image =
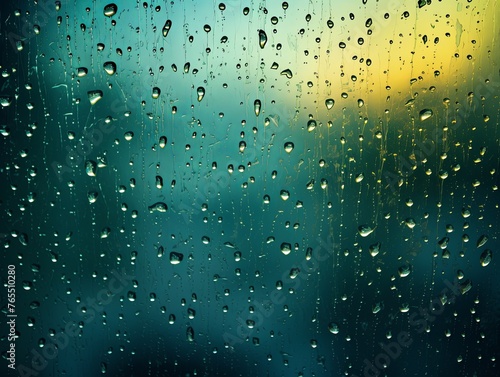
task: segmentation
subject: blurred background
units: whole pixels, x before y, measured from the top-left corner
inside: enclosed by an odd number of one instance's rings
[[[66,1],[40,0],[1,4],[0,91],[1,215],[2,331],[2,375],[51,376],[497,376],[500,339],[499,217],[499,10],[494,1],[367,0],[279,1]],[[10,264],[16,269],[16,370],[9,368],[7,278]]]

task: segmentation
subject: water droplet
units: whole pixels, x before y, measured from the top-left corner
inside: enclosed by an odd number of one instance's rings
[[[405,220],[405,224],[408,228],[413,229],[415,227],[416,223],[414,219],[412,218],[406,218]]]
[[[160,88],[156,87],[155,86],[152,90],[152,98],[154,99],[158,99],[161,93],[161,92]]]
[[[370,226],[366,225],[361,225],[358,227],[358,231],[359,233],[362,237],[366,237],[372,233],[375,229],[376,228],[371,228]]]
[[[375,314],[376,314],[382,310],[383,306],[384,305],[380,302],[378,302],[374,304],[372,308],[372,313]]]
[[[363,99],[359,99],[357,100],[358,108],[360,108],[364,106],[364,101]]]
[[[381,246],[381,245],[380,241],[369,246],[369,252],[372,257],[374,257],[379,254]]]
[[[292,142],[287,142],[284,144],[284,148],[287,153],[291,153],[293,151],[294,147],[294,143]]]
[[[156,211],[157,212],[164,213],[167,211],[168,207],[164,202],[158,202],[148,207],[149,212],[152,213]]]
[[[480,257],[480,260],[481,266],[485,267],[491,262],[492,258],[492,251],[488,249],[487,249],[483,251]]]
[[[447,248],[449,242],[449,238],[447,237],[443,237],[442,239],[438,241],[438,246],[443,250]]]
[[[261,101],[258,99],[257,98],[254,102],[254,112],[256,116],[259,116],[261,109]]]
[[[159,175],[157,175],[155,179],[157,189],[162,189],[163,185],[163,178]]]
[[[267,35],[265,31],[261,29],[259,31],[259,44],[261,49],[263,49],[265,46],[267,42]]]
[[[87,75],[88,71],[89,70],[85,67],[81,67],[77,68],[77,77],[83,77]]]
[[[192,327],[188,327],[186,333],[187,341],[189,342],[193,342],[194,340],[194,331]]]
[[[104,15],[107,17],[111,17],[115,15],[118,9],[117,5],[113,3],[109,4],[104,7]]]
[[[7,107],[11,105],[12,101],[12,97],[8,96],[0,96],[0,105],[3,107]]]
[[[105,71],[108,75],[114,75],[116,72],[116,63],[112,61],[108,61],[103,64],[103,67]]]
[[[328,329],[331,333],[336,335],[337,334],[339,333],[339,328],[338,324],[334,323],[335,322],[330,322],[328,325]]]
[[[286,255],[290,254],[291,250],[291,244],[285,242],[281,244],[280,249],[283,254]]]
[[[102,99],[103,95],[103,92],[100,90],[94,90],[92,91],[88,91],[87,94],[89,100],[91,105],[95,105],[98,101]]]
[[[401,278],[407,277],[410,274],[411,270],[411,266],[409,265],[404,265],[400,267],[399,266],[398,273]]]
[[[419,116],[420,121],[424,121],[428,119],[433,116],[433,111],[430,109],[424,109],[420,111]]]
[[[483,246],[488,241],[488,237],[485,235],[481,235],[477,242],[477,248],[479,248]]]
[[[99,192],[91,191],[89,193],[88,191],[87,197],[90,204],[92,204],[96,202],[97,201],[98,193]]]
[[[174,252],[175,251],[171,252],[169,258],[170,262],[172,265],[176,265],[180,263],[183,259],[183,257],[184,257],[182,253]]]
[[[290,195],[288,191],[286,190],[281,190],[280,193],[280,197],[285,201],[289,199]]]
[[[317,124],[315,120],[311,119],[312,120],[309,120],[307,124],[307,128],[308,132],[311,132],[316,128]]]
[[[96,176],[97,167],[97,163],[96,162],[91,160],[87,160],[85,163],[85,170],[87,175],[92,177]]]
[[[364,178],[364,174],[362,173],[360,173],[356,175],[355,180],[356,183],[360,183]]]
[[[335,101],[331,98],[329,98],[325,100],[325,104],[327,109],[328,110],[332,109],[335,103]]]
[[[290,69],[286,69],[282,71],[281,74],[282,75],[286,76],[289,80],[290,79],[293,77],[293,74],[291,70]]]
[[[205,91],[204,87],[201,87],[201,86],[197,88],[197,96],[198,96],[197,98],[198,102],[201,102],[205,95]]]
[[[164,25],[162,29],[162,33],[163,37],[167,37],[172,25],[172,21],[171,20],[167,20]]]
[[[164,148],[166,146],[167,142],[167,137],[165,136],[161,136],[159,139],[159,144],[160,148]]]

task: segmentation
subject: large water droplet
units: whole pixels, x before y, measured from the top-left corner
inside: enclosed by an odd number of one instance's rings
[[[254,112],[256,116],[259,116],[261,109],[261,101],[258,99],[257,98],[254,102]]]
[[[183,255],[182,253],[175,252],[171,252],[170,255],[169,259],[171,264],[173,265],[177,265],[178,264],[182,261],[184,256]]]
[[[328,326],[328,330],[333,334],[335,334],[335,335],[339,333],[339,328],[338,324],[334,323],[335,322],[330,322]]]
[[[3,107],[9,107],[12,102],[12,97],[8,96],[0,96],[0,105]]]
[[[284,148],[287,153],[291,153],[293,151],[294,147],[294,143],[292,142],[287,142],[284,144]]]
[[[280,193],[280,197],[285,201],[289,199],[290,195],[288,191],[286,190],[281,190]]]
[[[379,254],[381,246],[381,245],[380,241],[369,246],[369,252],[372,257],[374,257]]]
[[[87,175],[92,177],[96,176],[97,167],[97,163],[96,162],[91,160],[87,160],[85,163],[85,170]]]
[[[150,213],[157,212],[164,213],[167,211],[168,207],[164,202],[158,202],[148,207],[148,209]]]
[[[103,92],[100,90],[95,90],[91,91],[88,91],[87,94],[91,105],[95,105],[98,101],[102,99],[103,95]]]
[[[430,109],[424,109],[420,111],[419,116],[420,121],[424,121],[428,119],[433,116],[433,111]]]
[[[85,67],[81,67],[77,68],[77,77],[83,77],[87,75],[88,71],[89,70]]]
[[[265,46],[267,42],[267,35],[265,31],[261,29],[260,31],[259,29],[259,44],[261,49],[263,49]]]
[[[289,243],[284,242],[283,244],[282,242],[280,249],[283,254],[286,255],[290,254],[291,250],[291,244]]]
[[[198,102],[201,102],[205,95],[205,91],[204,87],[201,87],[201,86],[197,88],[197,96],[198,96],[197,98]]]
[[[485,267],[491,262],[492,258],[492,251],[488,249],[484,251],[483,251],[482,255],[481,253],[480,260],[481,266]]]
[[[162,33],[163,37],[167,37],[172,25],[172,21],[171,20],[167,20],[165,23],[165,24],[162,29]]]
[[[366,237],[372,233],[375,229],[376,228],[371,228],[370,226],[366,225],[361,225],[358,227],[358,231],[359,233],[362,237]]]
[[[104,69],[108,75],[112,75],[116,73],[116,63],[112,61],[108,61],[104,63],[103,66]]]
[[[107,17],[111,17],[115,15],[118,9],[117,5],[113,3],[110,3],[104,7],[104,15]]]
[[[488,241],[488,237],[485,235],[481,235],[477,242],[477,248],[480,248],[481,247]]]
[[[401,278],[407,277],[410,274],[411,270],[411,266],[409,265],[404,265],[400,267],[399,266],[398,273]]]
[[[158,99],[161,93],[161,92],[160,88],[156,87],[155,86],[152,90],[152,98],[154,99]]]
[[[332,109],[335,103],[335,101],[331,98],[329,98],[325,100],[325,104],[327,109],[329,110]]]
[[[167,142],[167,137],[165,136],[161,136],[159,139],[159,144],[160,148],[164,148],[166,146]]]
[[[315,120],[311,119],[312,120],[309,120],[307,124],[307,128],[308,132],[311,132],[316,128],[317,124]]]

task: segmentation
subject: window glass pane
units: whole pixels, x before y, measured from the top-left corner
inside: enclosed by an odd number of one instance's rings
[[[499,12],[496,2],[484,0],[228,1],[67,1],[39,0],[1,3],[0,112],[1,189],[2,303],[4,346],[2,350],[8,373],[24,376],[374,376],[497,376],[500,344],[499,231]]]

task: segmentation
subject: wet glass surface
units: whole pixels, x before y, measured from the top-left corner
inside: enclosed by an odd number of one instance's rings
[[[499,11],[494,0],[429,1],[362,0],[350,1],[184,1],[122,2],[37,0],[1,4],[0,108],[1,194],[2,352],[1,375],[51,376],[497,376],[500,343],[499,212]]]

